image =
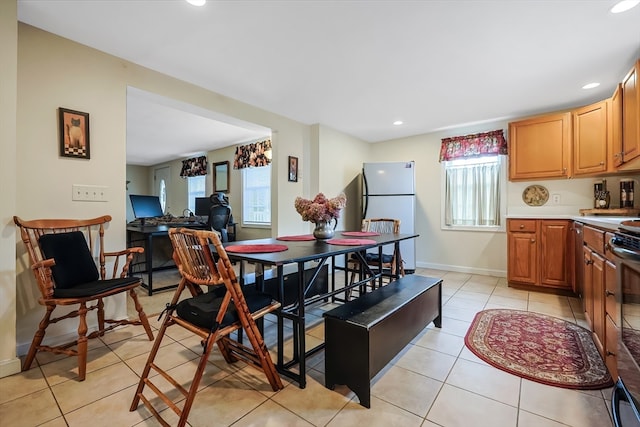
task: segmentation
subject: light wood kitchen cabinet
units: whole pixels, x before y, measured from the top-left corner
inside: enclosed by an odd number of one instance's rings
[[[609,106],[610,108],[609,135],[610,141],[609,148],[610,158],[612,159],[613,167],[616,168],[623,163],[622,132],[622,88],[621,84],[618,84],[615,91],[610,100]]]
[[[571,169],[571,147],[572,143],[571,112],[546,115],[509,123],[509,180],[525,180],[555,178],[569,178]]]
[[[574,251],[573,273],[572,288],[575,294],[582,298],[583,292],[583,286],[584,280],[583,275],[584,271],[583,264],[583,249],[584,245],[583,234],[583,225],[579,222],[574,222],[573,227],[574,239],[573,243]]]
[[[571,221],[563,220],[539,220],[541,248],[540,255],[540,285],[566,289],[571,289],[571,257],[569,256],[571,248],[570,241],[570,235]]]
[[[607,243],[614,234],[586,225],[583,228],[584,247],[582,251],[584,259],[583,274],[584,281],[583,285],[584,291],[582,296],[586,319],[593,333],[594,342],[612,375],[616,374],[617,358],[616,360],[618,322],[616,312],[616,267],[613,261],[613,256]]]
[[[573,110],[573,131],[574,141],[573,176],[603,173],[613,169],[613,163],[608,161],[609,134],[608,130],[609,114],[609,100],[605,100],[583,107]]]
[[[626,163],[640,156],[640,85],[638,80],[640,72],[640,60],[638,60],[635,65],[624,78],[621,85],[622,93],[622,162]]]
[[[582,265],[583,269],[583,298],[582,300],[585,317],[590,328],[593,332],[593,313],[594,309],[593,286],[593,269],[591,268],[592,262],[592,250],[586,244],[582,249],[582,255],[583,261]]]
[[[605,263],[605,317],[605,363],[613,378],[617,378],[617,347],[618,331],[617,322],[619,322],[616,310],[616,277],[617,273],[615,264],[608,260]]]
[[[573,249],[570,232],[571,221],[567,220],[513,219],[508,219],[508,283],[515,285],[522,285],[564,290],[572,290],[571,270]]]
[[[601,355],[604,355],[605,333],[605,321],[604,286],[604,268],[605,263],[604,259],[600,254],[593,252],[592,255],[592,263],[590,267],[592,268],[593,305],[593,315],[592,315],[594,338],[595,343]]]
[[[508,238],[508,269],[509,281],[525,284],[534,285],[538,282],[537,270],[537,261],[538,257],[537,252],[537,220],[508,220],[509,227]]]

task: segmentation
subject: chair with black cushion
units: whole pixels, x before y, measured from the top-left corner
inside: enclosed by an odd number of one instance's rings
[[[221,238],[221,242],[225,243],[229,241],[229,238],[227,228],[230,222],[231,212],[231,208],[227,205],[213,205],[210,210],[209,215],[208,224],[211,230],[218,232]]]
[[[284,387],[255,321],[278,309],[281,305],[267,294],[241,288],[234,270],[218,235],[213,231],[171,228],[168,233],[174,248],[174,259],[182,277],[171,301],[167,306],[162,323],[140,379],[130,410],[136,410],[141,400],[162,425],[170,425],[160,414],[158,404],[170,407],[179,417],[178,426],[185,426],[213,346],[217,343],[221,353],[228,363],[234,363],[240,360],[264,373],[273,391],[279,390]],[[190,384],[181,382],[172,377],[155,359],[158,352],[163,350],[162,341],[168,328],[178,325],[202,339],[203,351]],[[160,386],[168,383],[180,393],[163,392]],[[147,386],[159,399],[143,394]],[[191,297],[181,299],[181,295],[186,288],[190,291]],[[248,345],[242,345],[237,336],[247,337]],[[208,292],[204,293],[201,286],[209,287]],[[175,401],[170,398],[170,394],[178,395]],[[150,375],[152,370],[160,375]]]
[[[394,250],[390,253],[383,248],[382,259],[380,259],[379,253],[373,253],[369,252],[365,253],[365,259],[367,263],[367,267],[363,266],[358,258],[354,257],[349,259],[347,271],[350,272],[350,284],[355,283],[356,275],[360,275],[359,280],[364,280],[367,270],[378,271],[382,271],[383,276],[390,278],[398,276],[403,277],[405,273],[401,255]],[[375,218],[371,219],[362,219],[361,231],[368,232],[375,232],[383,234],[388,233],[392,233],[396,234],[400,232],[401,221],[399,219],[383,218]],[[351,294],[349,289],[346,296],[348,300]],[[373,280],[370,286],[374,286]],[[364,292],[364,287],[360,289]]]
[[[38,351],[46,351],[78,357],[78,375],[80,382],[86,378],[86,371],[88,339],[103,336],[105,332],[125,324],[143,325],[149,339],[153,341],[153,334],[147,318],[135,292],[135,288],[141,284],[141,278],[128,276],[129,267],[135,253],[142,253],[144,248],[130,248],[115,252],[106,252],[104,244],[104,228],[111,220],[111,216],[106,215],[92,219],[42,219],[25,221],[14,215],[14,222],[18,226],[29,257],[31,269],[35,276],[40,292],[39,303],[45,307],[46,311],[33,338],[30,348],[23,363],[22,370],[29,369]],[[45,332],[49,325],[65,319],[79,317],[78,335],[76,341],[56,346],[44,345]],[[134,320],[105,318],[103,299],[126,291],[134,302],[139,318]],[[97,329],[88,334],[87,311],[97,311]],[[78,306],[75,310],[57,317],[51,317],[57,306]]]

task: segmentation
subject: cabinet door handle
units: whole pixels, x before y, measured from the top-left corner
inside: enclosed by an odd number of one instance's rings
[[[590,265],[593,264],[593,260],[584,259],[586,260],[584,261],[586,265]]]
[[[605,290],[605,294],[607,297],[610,296],[615,296],[615,293],[611,291],[607,290]]]
[[[536,240],[532,238],[531,241],[531,243],[535,243],[536,241]]]
[[[522,229],[524,229],[525,225],[524,227],[524,224],[520,224],[519,228]]]
[[[615,358],[616,354],[608,350],[606,352],[607,357],[608,356],[614,356]]]

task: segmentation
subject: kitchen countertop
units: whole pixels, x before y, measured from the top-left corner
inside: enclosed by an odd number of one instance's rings
[[[591,215],[583,216],[579,215],[557,214],[556,215],[550,214],[545,215],[507,215],[507,218],[534,219],[569,219],[611,231],[617,231],[621,221],[640,220],[639,218],[628,216],[601,216]]]
[[[623,221],[637,219],[633,217],[615,216],[617,217],[597,216],[576,216],[572,218],[576,221],[606,229],[612,231],[617,231],[621,222]]]
[[[592,215],[588,216],[584,216],[564,214],[544,214],[540,215],[507,215],[507,218],[534,219],[568,219],[577,221],[586,224],[612,231],[617,231],[619,226],[622,221],[633,220],[639,220],[640,218],[625,216],[596,216]]]

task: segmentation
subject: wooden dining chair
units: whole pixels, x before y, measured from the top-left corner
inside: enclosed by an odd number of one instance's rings
[[[143,393],[146,386],[158,396],[162,402],[170,407],[179,417],[178,426],[185,425],[211,352],[216,342],[227,363],[234,363],[241,360],[263,372],[274,391],[282,389],[283,385],[256,323],[258,319],[278,309],[281,305],[268,295],[260,292],[243,290],[238,281],[233,267],[217,234],[213,231],[180,228],[168,230],[174,249],[174,259],[182,276],[171,302],[167,306],[163,321],[139,382],[130,410],[137,410],[140,399],[162,425],[169,426],[154,406],[151,399]],[[161,344],[168,327],[178,325],[202,339],[203,351],[190,385],[182,384],[171,376],[154,361],[161,348]],[[178,398],[185,397],[181,408],[164,393],[156,383],[161,377],[180,392]],[[249,343],[248,347],[230,335],[237,331],[236,338],[242,335]],[[180,300],[181,294],[187,288],[192,297]],[[209,291],[203,294],[201,286],[209,287]],[[151,369],[161,375],[150,377]]]
[[[385,253],[383,249],[382,259],[380,259],[379,253],[366,253],[365,258],[368,268],[373,271],[378,271],[381,267],[383,275],[390,278],[397,276],[403,277],[405,274],[401,254],[396,252],[394,247],[392,253]],[[362,219],[361,231],[365,232],[390,233],[396,234],[400,232],[401,221],[398,219],[382,218]],[[357,275],[360,281],[365,279],[364,275],[367,275],[367,269],[357,257],[351,257],[348,262],[347,270],[350,274],[349,284],[353,285]],[[349,289],[346,296],[347,300],[351,297],[351,289]],[[368,283],[371,287],[375,287],[375,280]],[[361,286],[361,292],[366,290]],[[400,270],[397,269],[399,260]]]
[[[26,221],[14,215],[13,220],[18,227],[29,257],[31,269],[35,276],[40,292],[39,304],[43,305],[46,311],[35,333],[29,350],[22,366],[23,371],[29,369],[38,351],[46,351],[78,357],[78,375],[80,382],[86,378],[86,372],[88,339],[103,336],[105,332],[125,324],[143,325],[149,339],[153,341],[153,334],[147,318],[134,290],[142,283],[140,277],[128,277],[129,267],[135,253],[143,253],[143,248],[136,247],[114,252],[106,252],[104,244],[105,225],[111,221],[111,216],[106,215],[92,219],[39,219]],[[105,318],[103,299],[126,291],[132,299],[139,317],[134,320]],[[62,320],[79,317],[78,335],[75,341],[61,345],[53,346],[43,344],[47,327]],[[87,311],[97,310],[97,330],[88,334]],[[78,306],[72,311],[52,318],[53,311],[60,306]]]

